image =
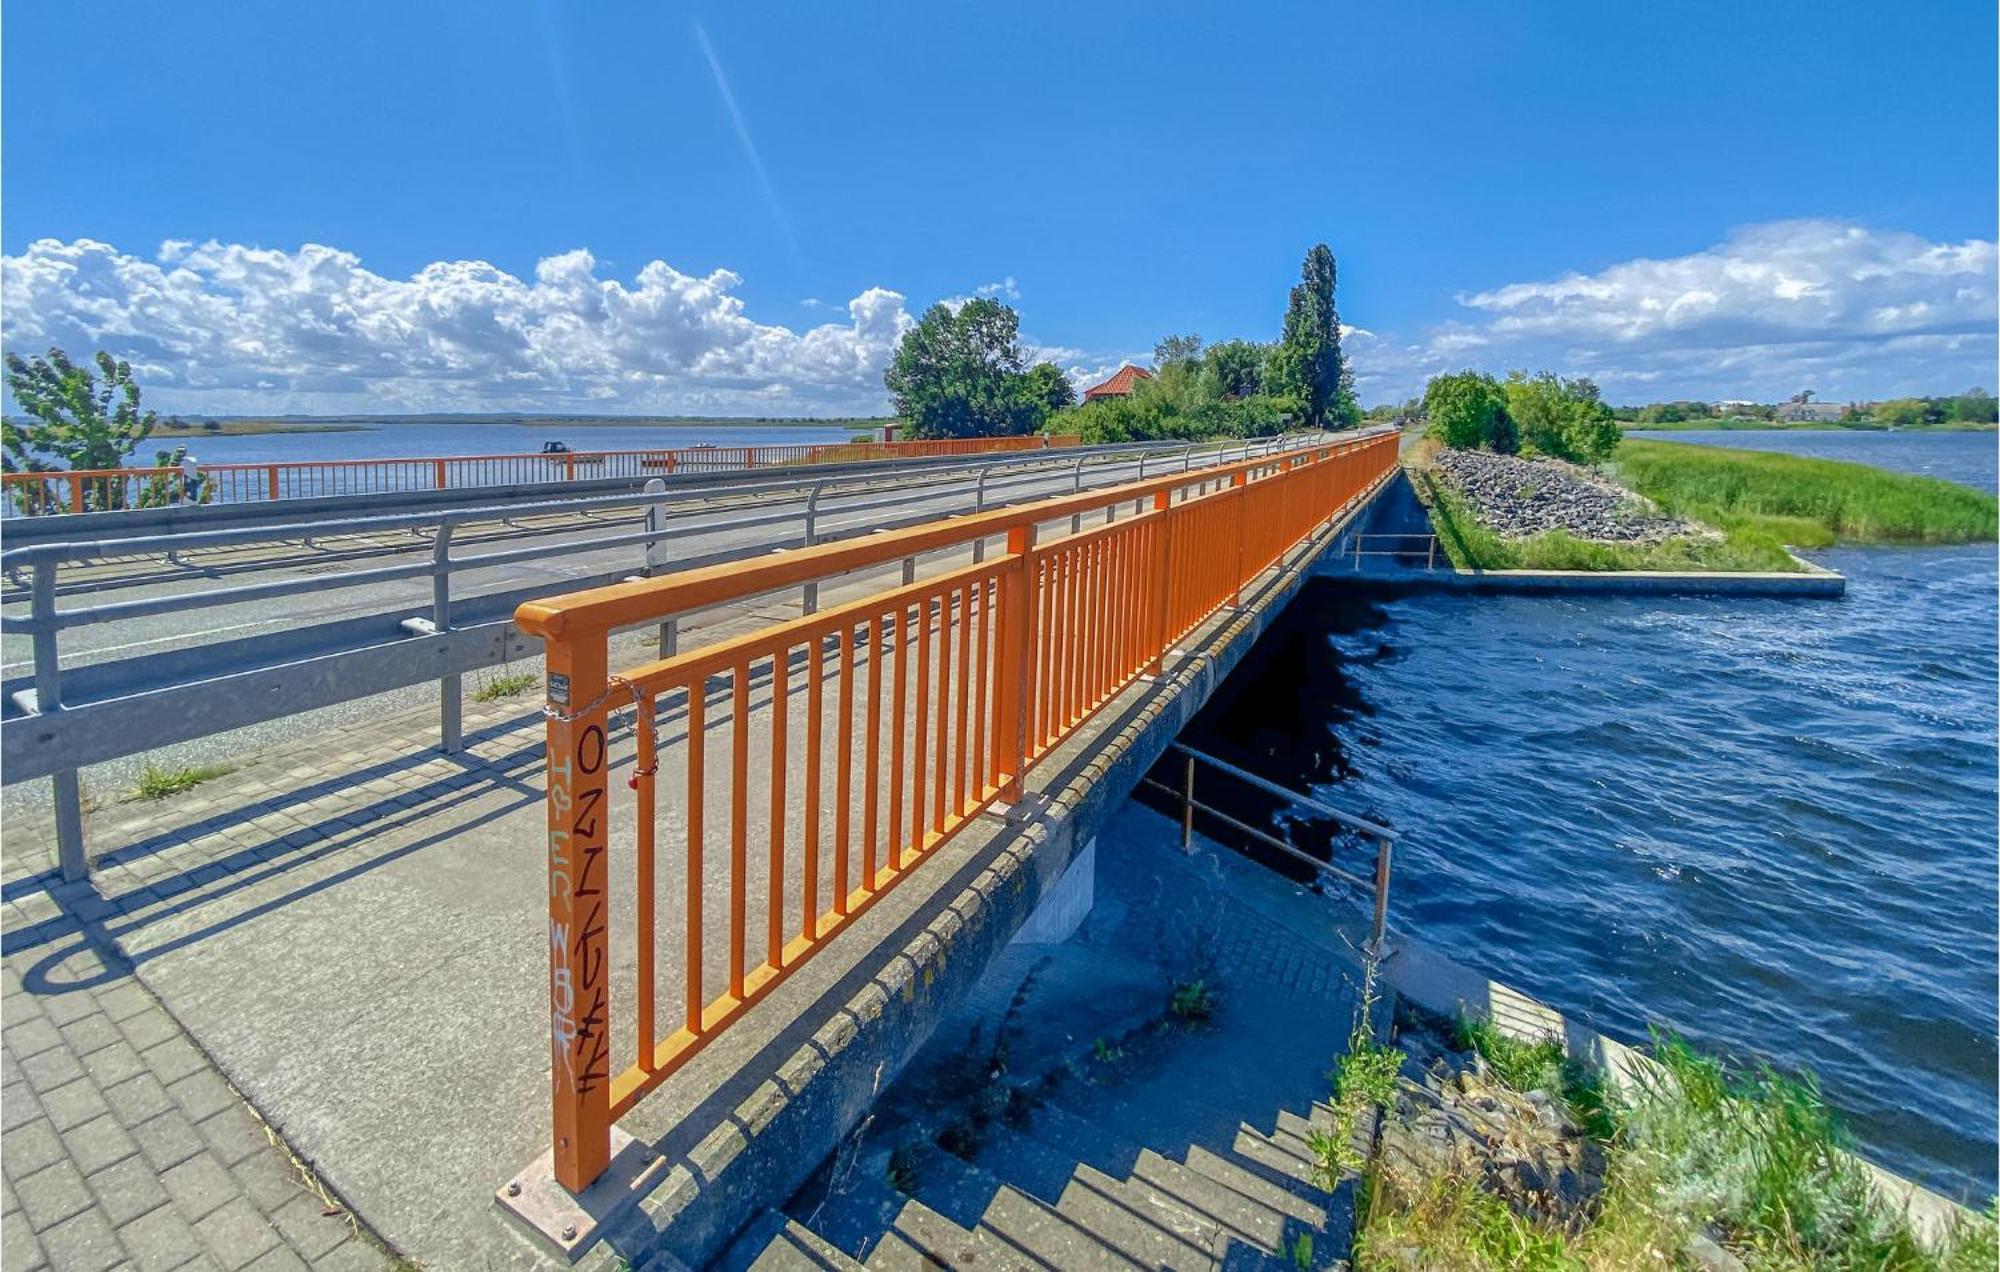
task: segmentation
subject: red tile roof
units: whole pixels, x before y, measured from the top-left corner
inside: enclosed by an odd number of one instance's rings
[[[1087,401],[1102,397],[1127,396],[1133,392],[1139,379],[1152,379],[1152,373],[1146,369],[1126,364],[1107,380],[1084,391],[1083,399]]]

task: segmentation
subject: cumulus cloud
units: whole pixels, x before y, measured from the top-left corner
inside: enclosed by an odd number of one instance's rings
[[[1466,314],[1411,341],[1366,341],[1355,359],[1364,396],[1385,398],[1416,392],[1427,375],[1468,365],[1494,371],[1527,366],[1595,376],[1611,395],[1778,398],[1810,385],[1828,399],[1950,392],[1990,380],[1996,353],[1996,244],[1989,241],[1935,242],[1913,233],[1878,230],[1843,221],[1811,219],[1766,223],[1737,229],[1714,247],[1675,258],[1630,260],[1599,270],[1459,295]]]
[[[481,261],[438,261],[401,280],[374,273],[352,253],[312,243],[291,251],[170,240],[152,260],[81,238],[36,241],[19,255],[0,258],[6,346],[16,351],[105,349],[132,361],[154,404],[178,411],[500,410],[569,407],[618,411],[870,412],[885,406],[881,371],[911,320],[901,293],[872,287],[847,302],[847,320],[801,330],[753,321],[735,292],[742,280],[727,269],[691,276],[655,259],[629,280],[601,276],[594,256],[581,249],[541,260],[528,280]]]
[[[1019,300],[1020,294],[1016,279],[1010,274],[999,281],[982,284],[976,288],[977,294],[983,296],[998,296],[1010,300]]]

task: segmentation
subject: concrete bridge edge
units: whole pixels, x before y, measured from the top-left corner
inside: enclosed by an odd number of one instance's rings
[[[1126,721],[1059,790],[1039,792],[1048,802],[1014,833],[990,819],[961,833],[986,835],[974,854],[989,859],[971,885],[942,907],[918,935],[886,960],[879,973],[689,1153],[606,1236],[606,1243],[641,1268],[705,1267],[753,1216],[788,1199],[860,1122],[878,1091],[886,1089],[948,1011],[963,999],[1109,817],[1313,574],[1314,562],[1335,548],[1389,484],[1385,478],[1362,502],[1247,593],[1244,607],[1171,667]]]

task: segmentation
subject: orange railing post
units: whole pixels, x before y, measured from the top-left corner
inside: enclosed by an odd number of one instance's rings
[[[85,511],[85,494],[84,479],[80,476],[70,476],[69,482],[71,489],[71,511],[78,513]]]
[[[604,697],[608,682],[605,634],[596,631],[578,639],[559,636],[548,641],[547,799],[551,1065],[554,1176],[570,1192],[580,1192],[608,1166],[610,1142],[608,1000],[607,742]]]
[[[267,467],[267,493],[270,500],[275,501],[280,498],[279,467],[273,463]]]
[[[447,461],[441,457],[434,461],[434,488],[441,491],[447,488]]]
[[[1029,524],[1010,527],[1007,540],[1008,565],[1000,572],[999,629],[996,653],[996,702],[992,748],[1000,802],[1011,804],[1020,802],[1029,742],[1031,705],[1036,691],[1034,679],[1037,590],[1034,525]]]
[[[1231,475],[1229,482],[1230,490],[1229,496],[1235,508],[1235,531],[1236,561],[1234,573],[1235,583],[1230,602],[1231,607],[1241,607],[1241,590],[1245,581],[1246,551],[1246,542],[1249,531],[1248,505],[1245,493],[1247,488],[1247,472],[1240,470]]]
[[[1159,519],[1154,533],[1157,545],[1157,560],[1154,571],[1151,622],[1151,630],[1154,634],[1155,652],[1146,674],[1157,676],[1163,671],[1164,657],[1172,642],[1170,597],[1173,577],[1173,537],[1175,516],[1173,511],[1172,490],[1157,491],[1153,497],[1152,507]]]

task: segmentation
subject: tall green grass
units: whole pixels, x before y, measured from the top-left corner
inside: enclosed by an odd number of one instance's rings
[[[1587,1211],[1564,1226],[1516,1211],[1484,1188],[1478,1169],[1460,1166],[1423,1178],[1404,1178],[1373,1165],[1352,1265],[1361,1272],[1376,1268],[1607,1269],[1688,1266],[1688,1241],[1707,1234],[1752,1269],[1869,1269],[1950,1272],[1993,1269],[2000,1258],[2000,1226],[1993,1211],[1964,1217],[1938,1241],[1922,1240],[1907,1217],[1873,1186],[1808,1072],[1788,1077],[1766,1067],[1745,1073],[1697,1052],[1673,1035],[1655,1034],[1651,1065],[1638,1066],[1635,1087],[1612,1095],[1593,1082],[1580,1085],[1559,1041],[1519,1042],[1480,1022],[1460,1022],[1459,1041],[1480,1051],[1493,1077],[1516,1089],[1558,1093],[1606,1152],[1606,1185]]]
[[[1798,456],[1629,438],[1614,453],[1610,466],[1617,479],[1677,515],[1707,521],[1729,531],[1741,529],[1807,547],[1826,546],[1834,542],[1928,544],[1994,541],[2000,526],[2000,505],[1992,495],[1943,480],[1885,471],[1871,466]]]

